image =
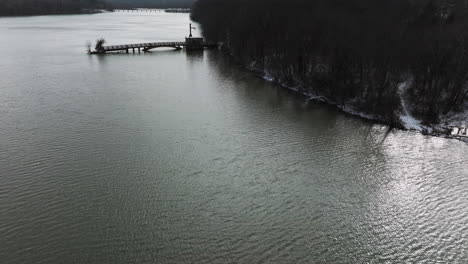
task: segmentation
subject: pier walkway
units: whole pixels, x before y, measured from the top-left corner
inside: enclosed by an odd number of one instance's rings
[[[96,54],[104,54],[108,52],[123,51],[127,53],[132,49],[133,53],[138,52],[140,53],[141,51],[146,52],[152,49],[159,48],[165,48],[163,47],[179,49],[185,48],[192,49],[214,48],[218,47],[218,44],[213,42],[203,42],[191,43],[187,41],[183,42],[156,42],[144,43],[132,44],[114,45],[104,46],[94,51],[89,53]]]
[[[157,42],[143,43],[133,44],[115,45],[109,46],[101,45],[105,42],[103,38],[96,43],[96,49],[93,51],[89,50],[89,54],[104,54],[108,52],[120,51],[124,51],[128,54],[131,49],[135,54],[135,51],[142,52],[140,51],[146,52],[152,49],[165,47],[170,48],[180,49],[184,48],[188,50],[201,50],[205,48],[215,48],[221,45],[219,43],[211,42],[207,42],[201,37],[192,37],[192,31],[195,27],[194,28],[190,22],[189,27],[189,37],[185,37],[185,41],[177,42]]]

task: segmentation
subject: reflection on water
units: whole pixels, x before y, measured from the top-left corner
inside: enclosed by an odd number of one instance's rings
[[[198,61],[203,60],[205,52],[202,50],[186,50],[185,53],[187,57],[187,61]]]
[[[467,220],[468,168],[466,162],[467,145],[459,142],[397,130],[344,115],[332,107],[311,102],[300,96],[254,76],[217,51],[193,52],[157,50],[148,53],[87,56],[80,44],[104,34],[111,44],[177,39],[184,37],[188,16],[184,14],[147,13],[120,13],[83,16],[54,16],[0,19],[0,35],[10,37],[0,39],[0,48],[9,49],[0,60],[0,147],[0,258],[6,263],[396,263],[427,262],[468,263]],[[74,28],[73,33],[54,27],[58,24]],[[41,27],[41,35],[33,27]]]

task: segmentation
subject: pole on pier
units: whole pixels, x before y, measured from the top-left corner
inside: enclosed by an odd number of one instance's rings
[[[133,55],[135,52],[135,48],[131,49],[133,50]]]
[[[189,25],[190,35],[189,33],[189,38],[192,38],[192,29],[196,29],[194,26],[193,28],[191,22]]]
[[[140,55],[140,48],[138,48],[138,52]]]
[[[127,55],[129,53],[129,49],[127,47],[126,51]]]

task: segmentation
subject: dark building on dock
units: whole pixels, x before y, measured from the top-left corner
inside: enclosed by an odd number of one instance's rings
[[[204,48],[204,40],[203,38],[195,37],[189,37],[184,39],[186,43],[185,48],[188,50],[199,50]]]
[[[189,37],[186,37],[185,40],[185,48],[188,50],[200,50],[204,48],[204,42],[203,38],[197,37],[193,37],[192,32],[193,29],[195,29],[195,26],[194,28],[190,22],[189,27],[189,33],[190,31]]]

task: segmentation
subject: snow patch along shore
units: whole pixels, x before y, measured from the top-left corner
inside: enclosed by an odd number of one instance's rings
[[[413,83],[413,79],[409,79],[398,84],[398,89],[401,106],[400,123],[406,130],[413,130],[436,136],[443,136],[455,138],[459,138],[468,140],[468,102],[461,113],[449,113],[439,118],[441,119],[440,123],[433,126],[424,125],[421,120],[419,120],[412,115],[408,102],[406,99],[406,93]],[[314,93],[300,86],[292,86],[281,82],[271,74],[255,67],[253,62],[248,68],[248,69],[258,73],[264,80],[278,83],[285,88],[299,93],[309,98],[309,100],[327,103],[335,106],[344,112],[353,115],[358,116],[365,119],[377,121],[382,121],[382,119],[378,116],[365,113],[355,110],[350,102],[345,105],[338,104],[319,94]],[[463,131],[463,136],[458,133],[455,135],[453,134],[454,130]]]
[[[433,126],[429,126],[423,125],[421,121],[415,118],[410,112],[406,98],[406,91],[414,82],[410,79],[404,82],[403,82],[398,85],[398,89],[402,111],[400,118],[402,124],[406,129],[419,131],[428,133],[429,134],[445,134],[450,137],[459,137],[468,138],[468,104],[464,106],[464,111],[457,113],[452,112],[442,116],[441,115],[439,124]]]
[[[429,129],[427,128],[422,125],[420,120],[418,120],[412,115],[408,109],[406,100],[405,99],[405,95],[407,90],[412,84],[412,80],[408,80],[408,81],[403,82],[398,85],[398,90],[400,99],[400,103],[402,108],[402,112],[400,116],[400,119],[403,126],[407,129],[412,130],[410,129],[421,131],[424,129]]]

